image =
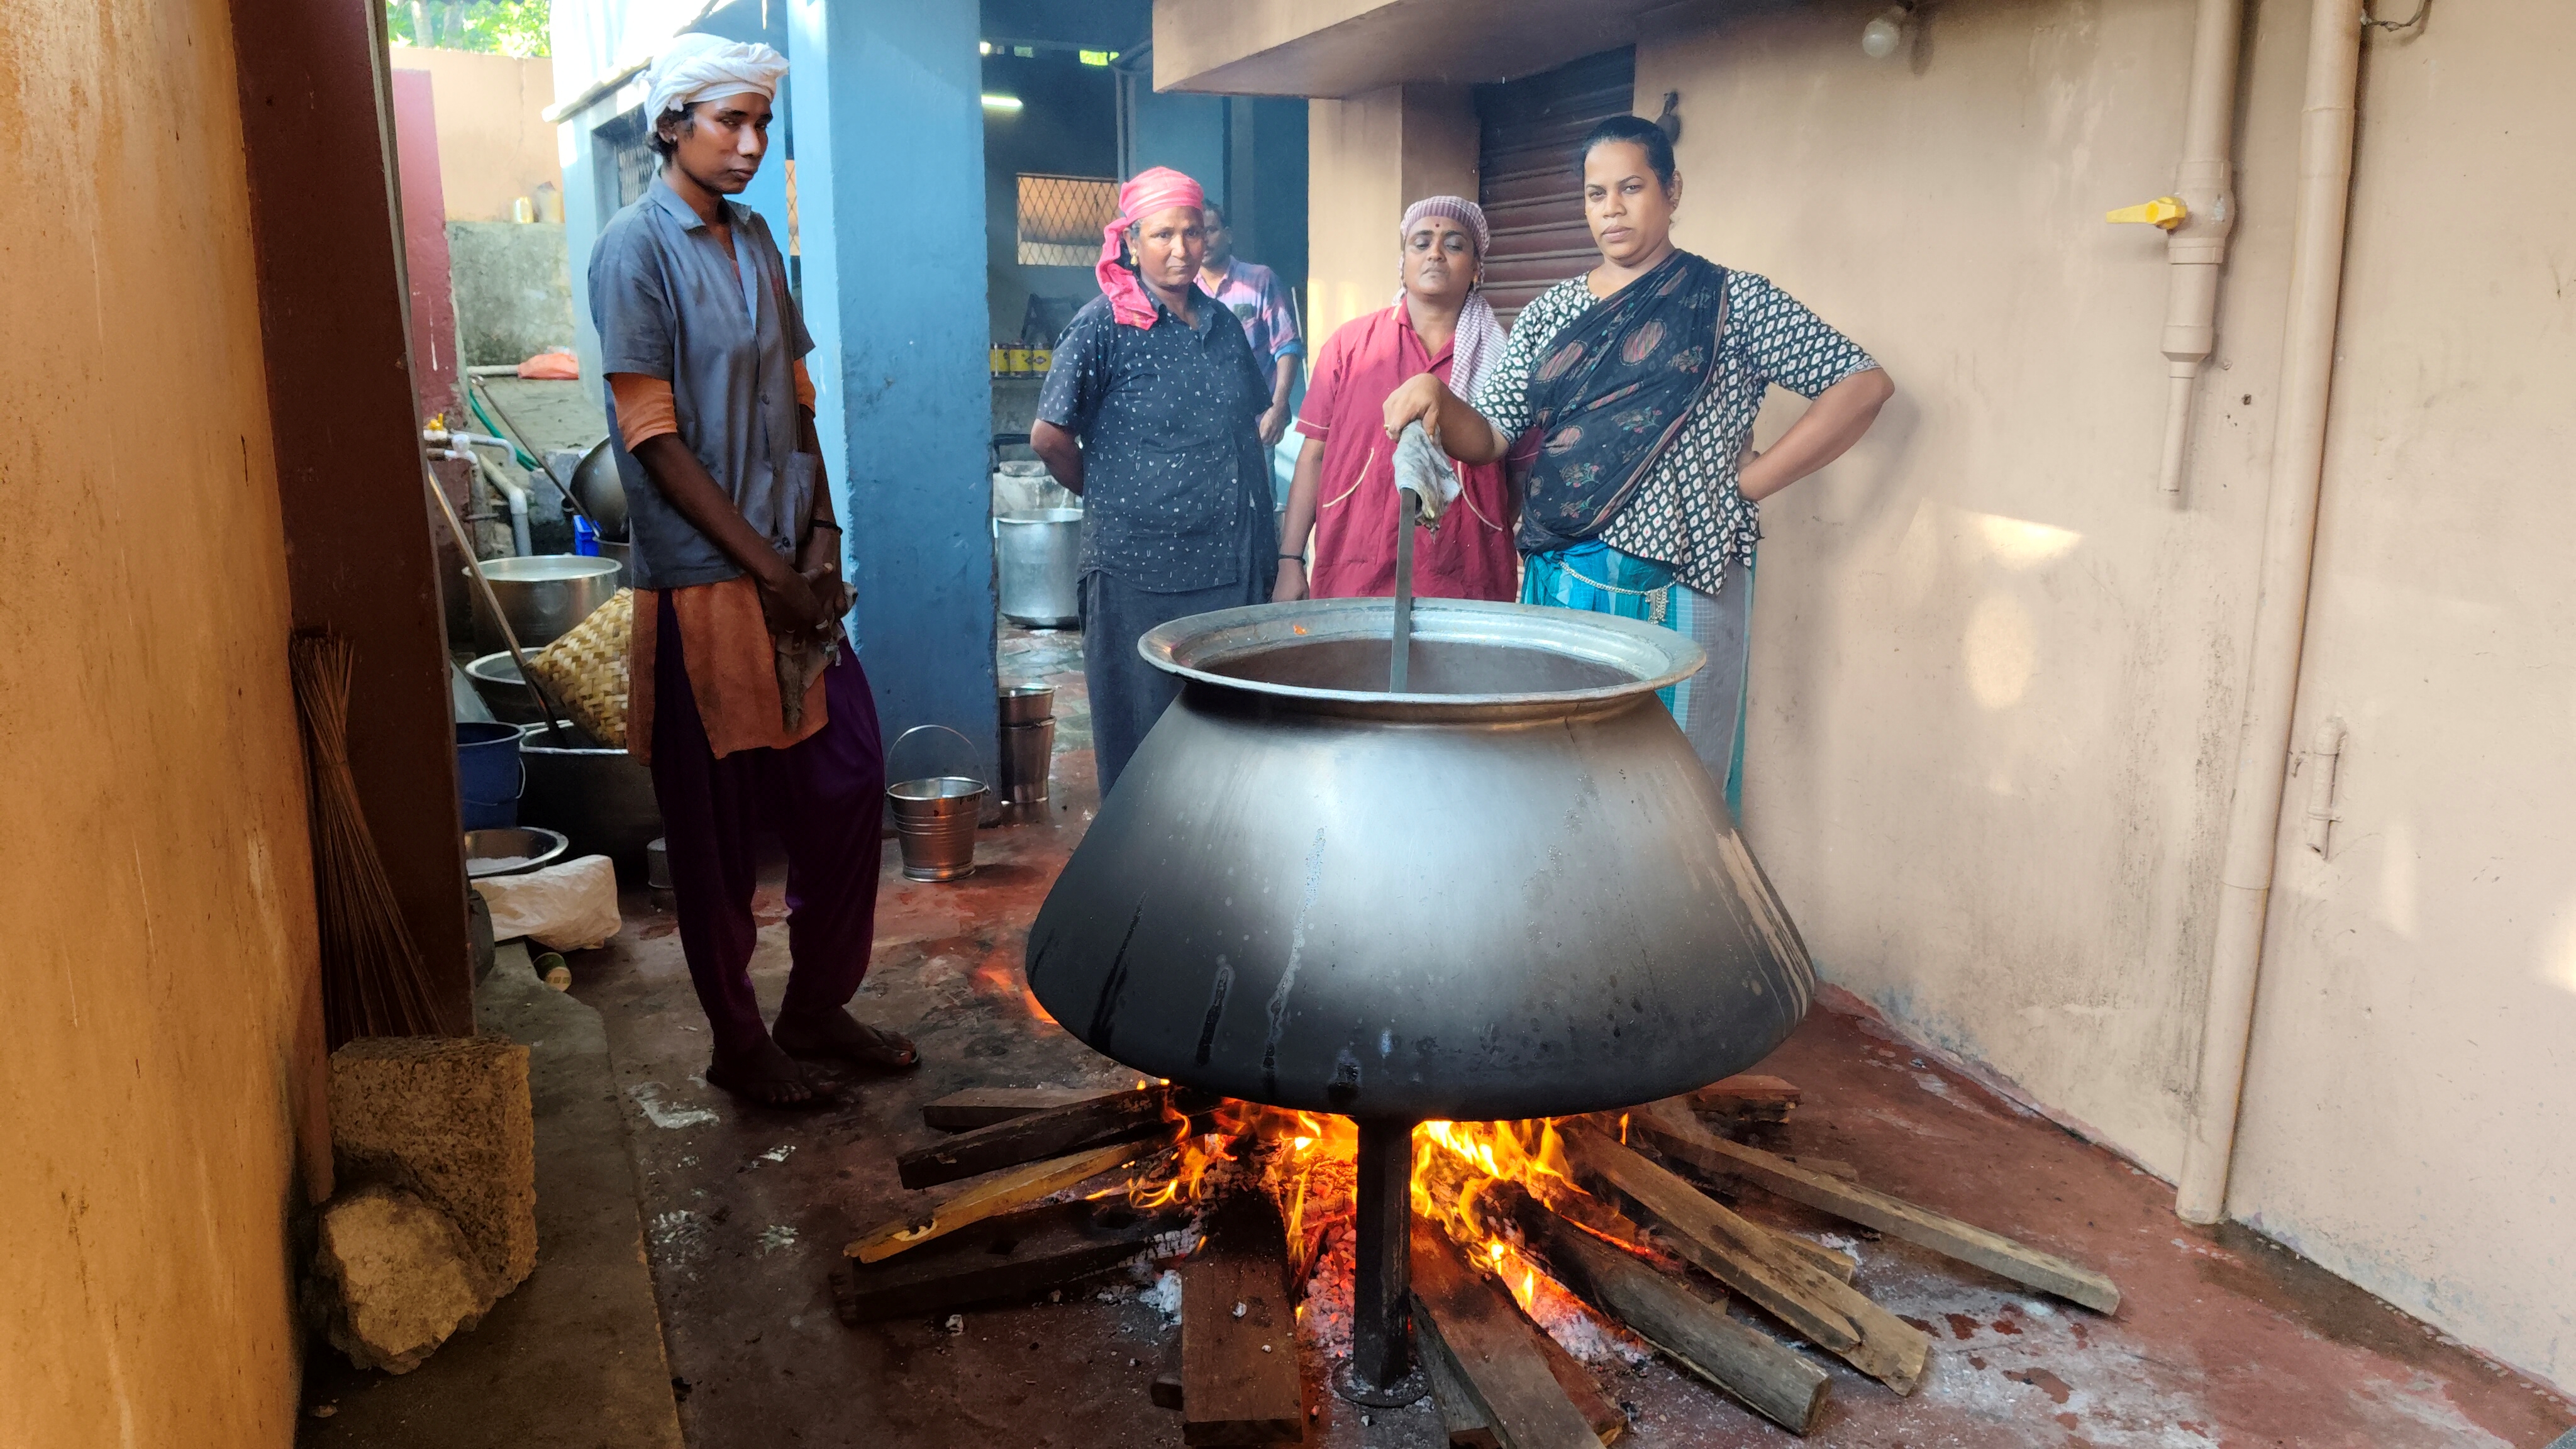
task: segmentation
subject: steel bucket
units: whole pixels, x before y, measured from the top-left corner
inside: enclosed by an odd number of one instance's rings
[[[1183,681],[1058,878],[1028,935],[1027,980],[1047,1012],[1093,1048],[1146,1074],[1246,1100],[1377,1120],[1487,1120],[1569,1115],[1662,1098],[1749,1068],[1784,1040],[1809,1007],[1815,977],[1795,927],[1729,816],[1721,792],[1655,694],[1705,667],[1705,652],[1679,632],[1565,609],[1433,598],[1416,602],[1408,692],[1387,692],[1392,601],[1357,599],[1251,606],[1186,618],[1146,633],[1139,652]]]
[[[1013,622],[1036,627],[1073,627],[1079,623],[1079,577],[1082,510],[1074,507],[1007,513],[993,520],[999,566],[999,611]]]
[[[1034,681],[1010,681],[1000,684],[997,693],[997,710],[1000,724],[1007,726],[1028,725],[1052,719],[1053,686]]]
[[[1051,718],[1024,725],[1001,726],[1001,802],[1013,810],[1015,819],[1031,818],[1035,812],[1027,807],[1043,806],[1049,799],[1050,767],[1056,722]]]
[[[530,654],[574,628],[616,593],[621,568],[620,561],[611,558],[565,554],[502,558],[483,561],[481,567],[521,648]],[[477,651],[485,654],[507,650],[507,644],[481,590],[472,586],[468,583]]]
[[[888,785],[887,794],[896,823],[904,876],[917,881],[949,881],[969,875],[975,870],[974,847],[979,818],[989,790],[985,783],[965,776],[947,775],[908,779]],[[956,730],[940,725],[920,725],[903,732],[887,755],[890,776],[895,755],[912,736],[928,729],[950,734],[972,754],[972,743]]]

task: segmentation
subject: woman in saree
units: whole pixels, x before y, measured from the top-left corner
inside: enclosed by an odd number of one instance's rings
[[[1525,434],[1535,443],[1515,543],[1525,560],[1520,601],[1645,619],[1684,633],[1708,651],[1709,667],[1665,693],[1665,701],[1734,811],[1739,810],[1743,711],[1758,502],[1833,462],[1865,434],[1894,388],[1874,359],[1762,276],[1721,267],[1673,245],[1670,228],[1683,194],[1669,139],[1649,120],[1619,115],[1594,128],[1578,154],[1588,223],[1602,258],[1597,268],[1552,287],[1519,313],[1503,353],[1466,401],[1422,375],[1389,395],[1382,420],[1389,437],[1418,419],[1452,458],[1475,465],[1504,457]],[[1767,387],[1776,383],[1813,401],[1769,450],[1752,455],[1749,439]]]

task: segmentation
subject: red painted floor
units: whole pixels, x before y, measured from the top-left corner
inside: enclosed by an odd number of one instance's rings
[[[915,1035],[925,1066],[907,1078],[846,1081],[847,1104],[816,1115],[747,1110],[702,1083],[706,1035],[668,918],[635,899],[625,936],[575,961],[576,993],[605,1013],[647,1202],[648,1240],[684,1425],[696,1448],[1179,1445],[1178,1417],[1149,1405],[1147,1383],[1177,1349],[1178,1333],[1125,1277],[1046,1303],[966,1313],[959,1333],[929,1320],[846,1329],[833,1317],[824,1279],[847,1239],[903,1206],[893,1155],[937,1136],[919,1123],[919,1104],[966,1085],[1127,1084],[1135,1078],[1031,1012],[1018,975],[1025,928],[1090,815],[1094,798],[1077,656],[1064,636],[1005,635],[1004,675],[1046,676],[1059,685],[1055,806],[1045,823],[985,832],[975,877],[943,886],[902,881],[889,843],[877,956],[857,1010]],[[2576,1411],[2245,1230],[2193,1231],[2172,1216],[2170,1188],[1968,1082],[1872,1021],[1821,1009],[1763,1068],[1806,1088],[1786,1150],[1852,1163],[1862,1180],[2107,1271],[2125,1292],[2114,1319],[2031,1296],[1986,1275],[1894,1242],[1856,1239],[1862,1290],[1936,1335],[1934,1363],[1919,1393],[1903,1400],[1824,1355],[1835,1399],[1813,1445],[1921,1449],[1943,1446],[2544,1446],[2576,1421]],[[1603,1372],[1640,1449],[1799,1442],[1660,1363]],[[1431,1448],[1441,1436],[1427,1405],[1368,1416],[1324,1394],[1309,1444]],[[763,890],[758,986],[772,1005],[785,976],[783,911],[775,882]],[[1744,1211],[1818,1236],[1841,1225],[1751,1192]]]

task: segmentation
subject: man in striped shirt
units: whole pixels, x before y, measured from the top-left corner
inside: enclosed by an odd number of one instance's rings
[[[1200,289],[1227,307],[1240,321],[1271,398],[1259,421],[1259,438],[1264,449],[1278,445],[1290,419],[1290,403],[1304,352],[1293,296],[1270,268],[1234,257],[1231,231],[1223,207],[1212,202],[1203,207],[1207,247],[1199,275]]]

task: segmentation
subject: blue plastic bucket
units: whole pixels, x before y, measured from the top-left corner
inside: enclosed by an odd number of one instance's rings
[[[518,802],[525,785],[525,769],[520,753],[521,728],[507,723],[460,721],[455,724],[463,830],[508,828],[517,825]]]

